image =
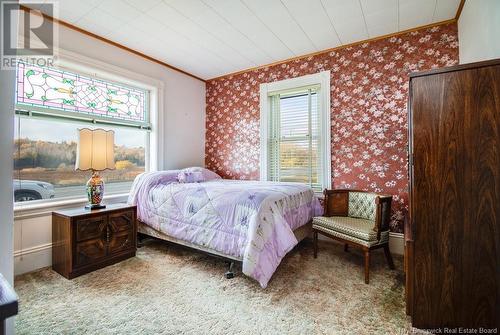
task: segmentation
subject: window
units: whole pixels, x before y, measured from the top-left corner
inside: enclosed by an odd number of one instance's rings
[[[147,91],[80,75],[75,73],[49,68],[44,68],[19,62],[17,70],[17,80],[16,107],[18,114],[22,114],[22,110],[29,111],[23,115],[34,114],[71,119],[85,120],[94,122],[126,125],[149,129],[147,106]]]
[[[329,72],[323,72],[316,75],[311,75],[273,83],[261,85],[261,180],[305,183],[317,192],[331,185],[330,130],[329,101]]]
[[[115,131],[115,170],[103,171],[101,175],[106,183],[106,195],[128,192],[136,175],[147,170],[148,151],[150,134],[149,111],[149,91],[147,90],[57,69],[39,67],[19,62],[17,72],[16,113],[15,120],[16,124],[14,158],[14,193],[16,202],[53,199],[60,199],[85,196],[85,183],[90,177],[89,171],[75,171],[77,129],[85,127],[110,129]]]

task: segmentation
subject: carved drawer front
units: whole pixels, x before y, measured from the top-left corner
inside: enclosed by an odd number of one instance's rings
[[[99,216],[97,217],[93,217],[86,219],[81,219],[76,221],[76,237],[77,241],[82,241],[91,239],[100,238],[105,233],[106,227],[106,216]]]
[[[90,240],[78,243],[76,246],[75,264],[77,267],[89,264],[91,264],[96,260],[100,259],[106,256],[106,246],[105,242],[101,239],[93,239],[95,240]]]
[[[110,227],[113,232],[128,231],[132,231],[134,226],[134,221],[133,223],[134,217],[134,213],[131,209],[130,211],[126,211],[117,213],[110,214],[109,217],[109,223]]]
[[[110,254],[120,252],[131,248],[134,247],[134,239],[133,232],[132,230],[130,231],[126,231],[113,234],[109,242],[108,248],[110,248],[108,250]]]

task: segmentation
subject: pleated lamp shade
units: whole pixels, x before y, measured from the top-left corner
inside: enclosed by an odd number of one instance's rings
[[[78,129],[78,138],[77,153],[75,169],[78,170],[91,170],[100,171],[108,169],[115,169],[114,152],[114,131],[111,130],[107,131],[103,129],[89,129],[85,128],[83,129]]]

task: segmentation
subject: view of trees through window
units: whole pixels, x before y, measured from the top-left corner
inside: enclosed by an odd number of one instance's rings
[[[56,198],[85,197],[85,183],[91,176],[91,171],[75,171],[75,167],[77,144],[77,128],[97,128],[81,124],[41,119],[22,118],[16,117],[15,145],[13,158],[14,166],[14,188],[15,202]],[[100,173],[105,182],[105,194],[128,192],[135,177],[140,173],[145,171],[145,151],[147,135],[146,131],[116,127],[107,127],[100,126],[99,128],[111,129],[115,131],[115,159],[116,169],[103,171]]]
[[[318,164],[319,160],[318,149],[316,144],[312,147],[312,151],[310,151],[308,146],[301,143],[287,142],[282,142],[280,145],[280,181],[287,182],[300,182],[308,184],[319,184],[319,178],[320,176],[318,172],[320,167]]]

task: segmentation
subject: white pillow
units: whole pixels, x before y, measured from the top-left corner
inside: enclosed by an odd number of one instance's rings
[[[217,179],[222,179],[219,175],[214,172],[204,168],[198,167],[191,167],[183,169],[179,172],[177,177],[178,181],[182,183],[189,183],[202,182]]]

